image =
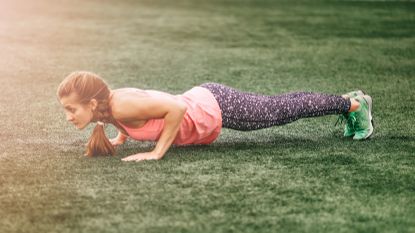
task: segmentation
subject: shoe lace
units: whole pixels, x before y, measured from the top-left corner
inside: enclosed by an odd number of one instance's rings
[[[342,124],[344,120],[347,120],[347,116],[346,118],[345,114],[340,114],[342,115],[339,115],[336,121],[334,126],[337,126],[339,123],[340,121],[340,126]]]
[[[354,128],[356,128],[357,120],[354,114],[351,114],[348,119],[348,124]]]
[[[345,115],[347,114],[341,114],[337,119],[336,123],[335,124],[336,127],[339,123],[341,126],[346,119],[346,124],[350,124],[350,126],[354,127],[357,121],[355,115],[353,114]]]

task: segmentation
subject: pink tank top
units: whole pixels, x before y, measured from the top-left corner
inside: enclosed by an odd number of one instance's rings
[[[220,133],[222,126],[222,118],[220,108],[216,100],[211,92],[205,88],[201,87],[195,87],[181,95],[173,95],[162,92],[150,90],[145,90],[149,95],[155,97],[164,96],[168,96],[184,102],[187,106],[187,110],[181,123],[179,131],[173,143],[177,145],[198,144],[210,144],[217,138]],[[127,132],[132,139],[143,141],[158,141],[164,127],[164,119],[150,119],[141,128],[129,128],[119,122]]]

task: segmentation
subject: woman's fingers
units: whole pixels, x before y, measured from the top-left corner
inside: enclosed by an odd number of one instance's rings
[[[139,161],[150,160],[154,160],[158,158],[155,158],[153,154],[149,153],[145,152],[147,153],[141,153],[129,156],[122,159],[120,160],[125,161]]]
[[[132,156],[128,156],[130,157],[123,158],[122,161],[140,161],[143,159],[139,158],[136,158]]]

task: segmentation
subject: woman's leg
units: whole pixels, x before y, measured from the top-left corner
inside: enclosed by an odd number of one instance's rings
[[[269,96],[246,92],[242,92],[233,88],[217,83],[206,83],[201,86],[210,90],[215,97],[222,111],[222,115],[223,127],[228,128],[245,131],[265,128],[277,125],[281,125],[289,123],[301,118],[320,116],[332,114],[339,114],[346,113],[350,110],[351,104],[350,99],[341,96],[318,93],[304,92],[289,93],[275,96]]]

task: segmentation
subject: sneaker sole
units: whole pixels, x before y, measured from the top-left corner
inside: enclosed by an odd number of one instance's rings
[[[372,110],[372,98],[370,96],[366,95],[364,97],[363,95],[363,99],[368,103],[369,109],[369,113],[370,125],[369,134],[363,139],[366,139],[370,137],[373,133],[374,129],[373,125]]]
[[[372,110],[372,99],[369,95],[371,102],[371,104],[369,106],[370,118],[373,129],[374,127],[374,122],[371,114]],[[358,95],[368,96],[364,91],[360,90],[357,91]]]
[[[372,126],[373,128],[374,126],[374,124],[373,119],[371,115],[372,108],[372,104],[370,104],[369,107],[370,114],[370,118]],[[365,96],[366,94],[365,92],[361,90],[357,90],[356,92],[357,96]]]
[[[369,95],[370,99],[369,110],[369,114],[372,128],[372,131],[368,137],[364,138],[365,139],[371,136],[373,132],[374,124],[374,122],[371,114],[372,110],[372,99]],[[368,96],[365,91],[361,90],[358,90],[354,92],[358,95],[356,96]],[[349,99],[350,98],[356,97],[354,95],[353,97],[349,95]]]

